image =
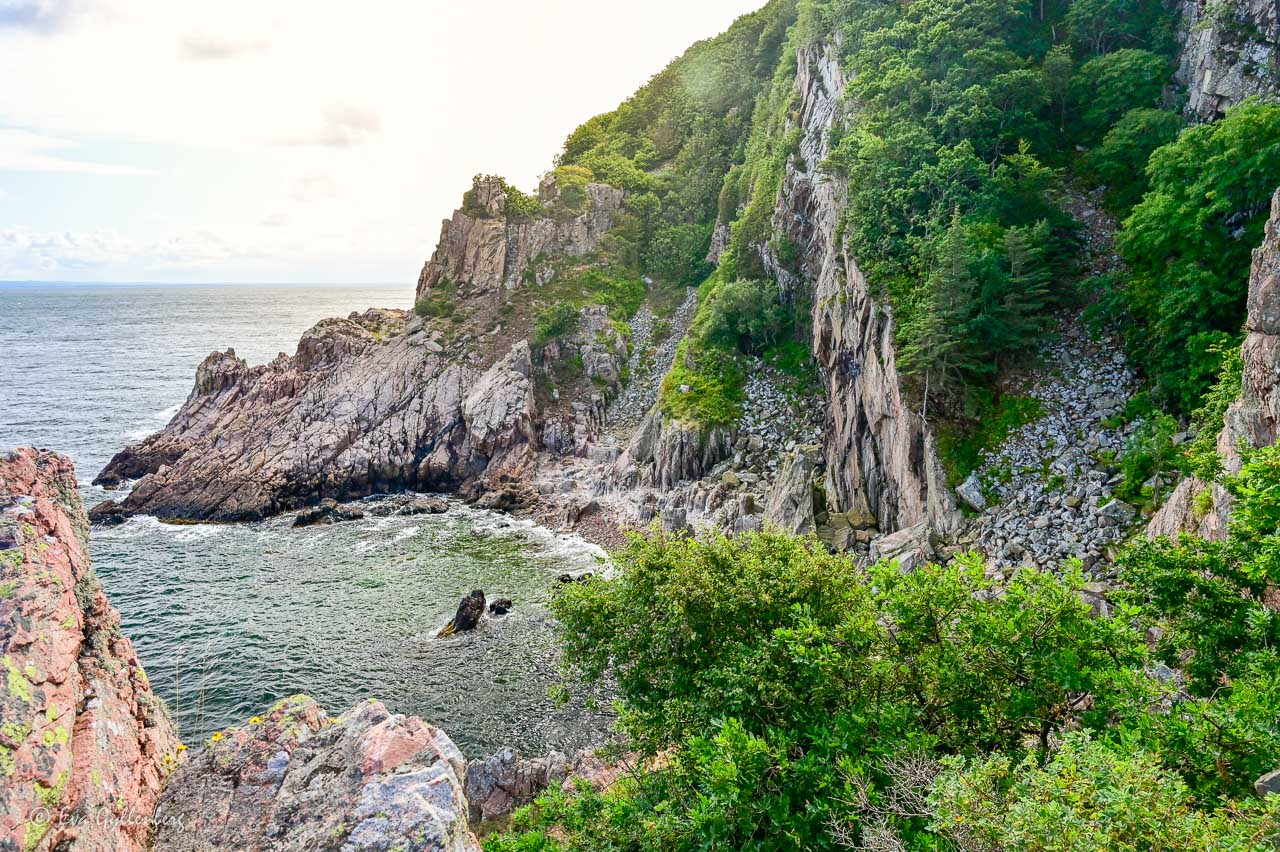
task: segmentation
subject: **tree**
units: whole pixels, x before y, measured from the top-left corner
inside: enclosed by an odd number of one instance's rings
[[[1164,402],[1183,413],[1194,410],[1213,381],[1220,358],[1212,353],[1223,341],[1214,331],[1237,337],[1243,324],[1252,249],[1260,243],[1271,196],[1280,182],[1280,106],[1247,101],[1228,112],[1221,121],[1185,129],[1174,143],[1155,149],[1147,166],[1149,189],[1124,224],[1116,240],[1130,271],[1124,295],[1134,331],[1129,336],[1131,356],[1148,372]]]
[[[1144,50],[1129,48],[1092,59],[1082,65],[1075,79],[1075,100],[1080,117],[1081,137],[1087,144],[1100,139],[1117,120],[1133,109],[1159,107],[1169,75],[1169,62],[1166,58]]]

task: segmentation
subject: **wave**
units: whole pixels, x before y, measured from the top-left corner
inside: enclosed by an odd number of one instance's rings
[[[143,440],[167,425],[182,407],[180,402],[149,416],[146,425],[140,426],[136,429],[127,433],[125,438],[131,443]]]

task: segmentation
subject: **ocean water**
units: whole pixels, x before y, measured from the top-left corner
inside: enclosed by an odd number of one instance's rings
[[[529,753],[576,748],[595,739],[610,721],[593,703],[557,705],[546,694],[560,677],[545,605],[557,574],[598,564],[601,552],[590,545],[511,518],[454,504],[447,515],[368,519],[333,526],[293,530],[288,516],[246,525],[171,526],[143,516],[114,529],[93,531],[90,544],[93,561],[155,688],[166,699],[186,741],[194,744],[221,728],[242,723],[277,699],[300,692],[312,695],[334,716],[367,696],[380,698],[394,711],[418,714],[449,732],[468,755],[477,758],[509,744]],[[88,484],[116,450],[164,426],[190,391],[197,364],[211,351],[230,347],[253,364],[293,350],[302,332],[321,319],[371,307],[406,307],[413,297],[409,287],[223,287],[0,284],[0,449],[30,444],[64,452],[75,461],[87,506],[110,495]],[[464,636],[435,640],[462,596],[475,587],[518,602],[512,613]]]

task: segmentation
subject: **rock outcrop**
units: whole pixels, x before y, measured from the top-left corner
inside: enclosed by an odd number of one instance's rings
[[[954,532],[962,522],[936,454],[930,428],[908,403],[896,368],[892,314],[875,297],[857,262],[837,239],[837,224],[847,201],[843,182],[825,176],[820,167],[829,154],[831,124],[839,118],[846,81],[835,47],[817,42],[802,50],[798,58],[799,126],[803,130],[797,154],[789,159],[773,222],[775,232],[786,237],[805,259],[800,269],[788,270],[770,247],[761,247],[766,265],[784,286],[812,288],[813,352],[818,360],[829,400],[825,448],[829,501],[834,509],[874,515],[881,530],[892,531],[924,522],[940,533]]]
[[[508,212],[508,199],[501,177],[477,177],[463,207],[443,223],[437,248],[420,275],[417,290],[419,299],[446,281],[466,292],[487,292],[520,286],[526,272],[541,273],[531,267],[539,258],[566,256],[582,257],[592,251],[612,225],[614,215],[622,208],[623,190],[606,184],[592,183],[585,185],[584,211],[568,210],[554,176],[547,177],[540,183],[538,200],[547,210],[545,215],[519,216]]]
[[[329,719],[312,699],[298,696],[278,702],[263,718],[254,717],[246,727],[219,733],[170,779],[157,809],[154,848],[158,852],[203,852],[210,849],[289,850],[471,852],[480,848],[469,828],[464,790],[467,764],[446,734],[414,717],[390,714],[380,702],[367,700],[336,719]]]
[[[120,632],[118,616],[93,573],[86,547],[88,524],[77,489],[73,466],[67,458],[44,450],[21,449],[0,457],[0,652],[8,686],[0,696],[0,850],[146,850],[149,821],[166,774],[176,765],[180,747],[164,706],[153,694],[131,644]]]
[[[450,357],[417,317],[399,310],[372,310],[343,319],[323,320],[306,333],[292,357],[282,355],[266,365],[251,368],[231,351],[210,355],[199,367],[193,391],[166,429],[117,454],[94,482],[110,486],[129,479],[140,479],[115,512],[198,521],[250,521],[331,498],[340,500],[397,490],[454,490],[520,466],[530,442],[536,440],[532,354],[526,341],[519,341],[485,371],[467,357]]]
[[[1280,7],[1272,0],[1183,0],[1181,4],[1182,48],[1176,80],[1188,90],[1188,112],[1202,120],[1211,120],[1222,116],[1231,106],[1251,96],[1272,98],[1280,95],[1280,56],[1275,47],[1280,40]]]
[[[1280,189],[1273,195],[1270,218],[1265,227],[1263,244],[1254,251],[1249,283],[1247,333],[1242,349],[1242,388],[1240,396],[1228,409],[1216,444],[1226,472],[1238,472],[1241,465],[1239,446],[1264,447],[1274,445],[1280,437]],[[1193,532],[1208,539],[1221,539],[1227,535],[1231,496],[1220,486],[1191,478],[1183,481],[1147,526],[1149,536],[1172,536],[1182,532]],[[1201,496],[1206,489],[1212,490],[1212,500]]]
[[[558,752],[535,758],[522,758],[511,749],[505,749],[485,759],[473,761],[467,767],[466,791],[472,825],[499,824],[517,809],[532,802],[545,790],[557,786],[570,793],[578,782],[584,781],[597,791],[603,791],[613,784],[626,770],[626,763],[639,761],[639,756],[632,754],[610,763],[588,748],[569,756]]]

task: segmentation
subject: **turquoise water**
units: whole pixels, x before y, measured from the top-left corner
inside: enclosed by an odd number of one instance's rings
[[[286,517],[246,526],[174,526],[143,518],[91,535],[92,559],[156,690],[166,699],[188,743],[245,720],[278,698],[304,691],[335,715],[366,696],[381,698],[395,711],[418,714],[449,732],[469,756],[482,756],[509,744],[531,753],[578,747],[596,738],[609,720],[577,703],[558,708],[545,694],[558,681],[557,656],[545,606],[555,575],[598,564],[599,550],[576,539],[554,535],[531,524],[455,504],[447,515],[368,519],[326,527],[292,530]],[[373,306],[404,306],[413,296],[408,288],[0,286],[0,448],[31,444],[66,452],[76,463],[88,505],[108,495],[86,484],[119,447],[163,426],[190,390],[195,367],[210,351],[231,347],[254,364],[292,350],[300,334],[317,320]],[[433,636],[450,617],[460,598],[473,588],[518,601],[514,612],[468,635],[438,641]]]

